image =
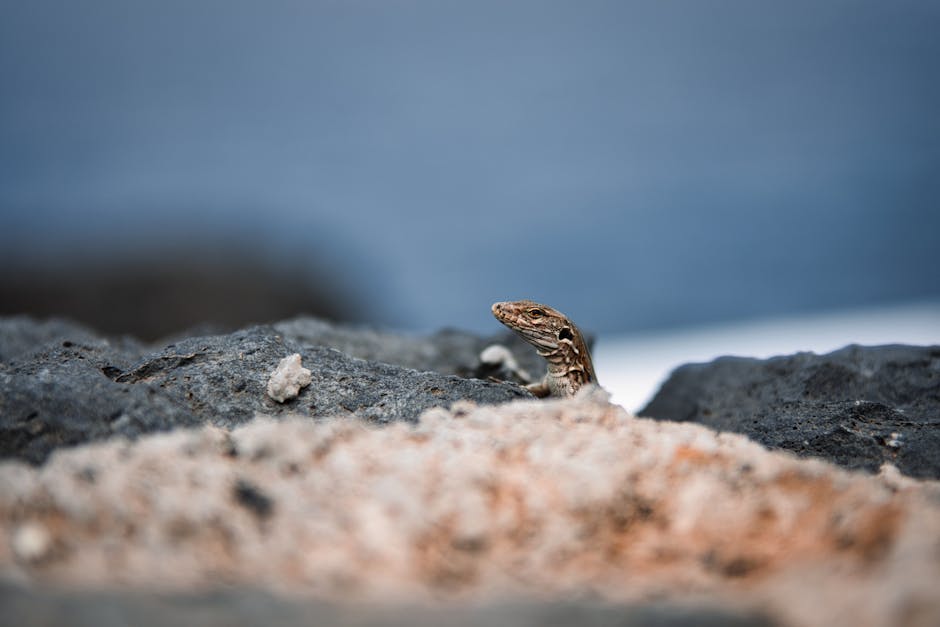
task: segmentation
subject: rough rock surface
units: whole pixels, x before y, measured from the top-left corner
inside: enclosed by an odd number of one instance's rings
[[[43,346],[65,342],[86,344],[105,343],[112,346],[116,351],[132,359],[141,356],[146,349],[143,344],[125,337],[115,341],[111,340],[106,341],[91,330],[74,322],[58,319],[36,320],[26,316],[15,316],[11,317],[0,317],[0,363],[5,363],[32,352]]]
[[[53,333],[53,339],[33,352],[24,351],[20,346],[12,352],[14,359],[0,363],[0,457],[18,457],[36,463],[43,461],[53,449],[118,435],[133,437],[142,433],[200,424],[200,420],[190,409],[166,394],[155,385],[121,385],[104,374],[130,368],[137,355],[107,341],[86,334],[77,326],[73,332]],[[15,342],[3,342],[8,347]]]
[[[62,322],[37,323],[24,318],[0,320],[0,457],[14,456],[39,464],[57,447],[118,435],[133,437],[143,433],[205,423],[230,427],[245,422],[257,413],[280,414],[289,411],[310,416],[350,414],[380,422],[415,420],[422,411],[434,406],[446,406],[458,400],[498,403],[529,396],[527,392],[513,385],[471,379],[359,359],[306,339],[315,335],[305,328],[329,329],[311,320],[291,323],[292,335],[268,326],[254,327],[225,335],[186,338],[156,351],[131,340],[106,340],[79,326]],[[300,352],[305,366],[313,372],[312,384],[302,390],[298,398],[282,405],[268,398],[265,391],[268,378],[283,356]],[[411,343],[439,357],[432,365],[442,364],[451,348],[445,338],[438,342],[433,339],[416,339]],[[450,364],[465,363],[468,371],[473,368],[470,337],[461,336],[466,349]]]
[[[274,328],[287,339],[306,345],[330,347],[357,358],[388,363],[418,370],[427,370],[464,377],[484,377],[486,373],[480,372],[479,355],[484,349],[493,344],[500,344],[510,349],[520,366],[537,379],[545,374],[546,368],[544,359],[537,355],[534,349],[512,332],[503,331],[488,337],[482,337],[458,330],[446,329],[425,337],[352,326],[338,325],[310,317],[299,317],[274,324]]]
[[[725,357],[706,364],[688,364],[675,370],[652,401],[639,414],[663,420],[697,422],[722,431],[740,432],[769,447],[788,450],[803,456],[820,457],[851,469],[877,471],[883,462],[890,462],[908,476],[940,479],[940,347],[894,346],[870,347],[852,346],[824,355],[805,353],[765,360]]]
[[[889,465],[877,476],[848,472],[822,462],[769,451],[737,434],[718,434],[702,426],[633,418],[595,394],[557,401],[522,401],[500,406],[460,405],[426,412],[418,424],[398,423],[382,428],[361,420],[258,419],[230,431],[211,426],[58,450],[42,468],[14,461],[0,463],[0,579],[32,587],[48,585],[194,592],[219,586],[244,586],[338,602],[469,602],[478,606],[512,600],[594,599],[605,603],[707,603],[744,616],[758,613],[781,625],[931,625],[940,622],[940,485],[906,478]]]

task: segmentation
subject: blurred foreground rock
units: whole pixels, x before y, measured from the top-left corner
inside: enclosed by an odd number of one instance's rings
[[[500,403],[530,395],[517,386],[455,376],[473,374],[479,352],[488,340],[454,332],[419,338],[348,329],[308,318],[267,326],[253,327],[225,335],[184,338],[171,345],[154,349],[131,339],[108,340],[78,325],[59,321],[39,322],[20,317],[0,320],[0,457],[16,457],[40,464],[56,448],[119,435],[130,438],[148,432],[207,423],[228,428],[245,422],[258,413],[275,415],[290,412],[311,416],[353,415],[378,422],[416,419],[421,412],[433,406],[446,406],[460,399],[481,403]],[[298,352],[314,379],[297,398],[282,405],[265,393],[268,377],[282,358]]]
[[[806,353],[763,360],[725,357],[706,364],[689,364],[676,369],[641,415],[664,420],[697,422],[718,430],[740,432],[769,447],[788,450],[803,456],[817,456],[848,468],[876,472],[883,462],[890,462],[908,476],[940,479],[940,347],[890,346],[873,347],[851,346],[825,355]]]
[[[418,424],[398,423],[382,427],[355,419],[259,418],[230,431],[211,426],[59,450],[39,469],[14,460],[0,464],[0,579],[20,585],[197,593],[222,586],[255,588],[338,603],[470,603],[476,608],[502,603],[594,599],[583,607],[650,602],[722,608],[730,624],[833,625],[928,625],[940,622],[940,485],[906,478],[889,465],[877,476],[847,472],[825,463],[771,452],[739,435],[718,434],[702,426],[633,418],[598,394],[557,401],[521,401],[499,406],[459,405],[425,412]]]

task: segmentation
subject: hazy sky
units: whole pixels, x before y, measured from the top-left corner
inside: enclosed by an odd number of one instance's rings
[[[173,243],[231,237],[265,253],[326,264],[374,305],[373,318],[400,326],[493,329],[487,306],[494,300],[529,297],[545,300],[597,330],[629,330],[884,302],[940,298],[940,1],[815,1],[555,2],[235,1],[28,0],[0,3],[0,243],[7,253],[48,257],[86,252],[117,257]]]

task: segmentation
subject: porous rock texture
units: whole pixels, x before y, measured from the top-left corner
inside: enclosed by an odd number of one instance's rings
[[[498,403],[531,396],[526,390],[510,384],[455,376],[472,374],[487,340],[457,333],[420,338],[346,329],[306,318],[269,326],[256,326],[229,334],[181,338],[168,346],[146,346],[131,339],[106,339],[78,325],[60,321],[37,322],[21,316],[0,321],[0,457],[16,457],[41,464],[55,448],[115,436],[134,437],[143,433],[208,423],[228,428],[245,422],[257,413],[278,414],[289,412],[315,417],[353,415],[378,422],[416,419],[424,409],[468,399],[480,403]],[[312,371],[312,382],[294,400],[280,405],[265,394],[268,378],[283,357],[299,352],[304,366]],[[420,363],[425,356],[429,364],[419,371]],[[383,342],[392,348],[372,350]]]
[[[874,472],[887,461],[907,475],[921,478],[940,479],[940,346],[919,347],[898,345],[871,347],[852,345],[825,355],[803,353],[764,360],[733,357],[721,358],[706,364],[689,364],[676,369],[640,415],[664,420],[697,422],[718,430],[741,433],[767,446],[826,459],[847,468]]]
[[[501,331],[491,336],[484,337],[454,329],[445,329],[427,336],[412,335],[333,323],[305,316],[272,324],[273,328],[285,337],[300,344],[333,348],[351,356],[366,360],[387,363],[422,371],[431,371],[464,377],[485,377],[488,373],[480,371],[479,355],[487,346],[500,344],[510,348],[520,365],[535,377],[541,377],[546,371],[545,361],[530,346],[510,331]]]
[[[243,586],[329,602],[455,602],[482,605],[518,600],[531,602],[593,599],[595,604],[660,602],[696,603],[756,619],[735,624],[825,625],[931,625],[940,620],[940,485],[904,477],[888,465],[877,475],[847,472],[829,464],[769,451],[737,434],[718,434],[703,426],[633,418],[595,391],[571,399],[478,406],[467,402],[425,412],[418,423],[383,426],[355,419],[259,418],[231,430],[210,426],[58,450],[42,468],[11,460],[0,464],[0,579],[30,585],[182,591]]]

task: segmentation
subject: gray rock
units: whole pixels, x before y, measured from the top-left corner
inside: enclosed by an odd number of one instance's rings
[[[64,343],[95,343],[103,341],[96,333],[83,326],[68,320],[54,319],[39,321],[26,316],[0,317],[0,363],[7,362],[45,346]],[[139,354],[144,350],[143,345],[129,337],[108,342],[117,345],[124,353]]]
[[[0,458],[17,457],[32,463],[42,463],[55,448],[116,436],[134,437],[143,433],[200,424],[201,420],[184,404],[179,403],[155,385],[147,384],[132,386],[119,384],[108,377],[106,373],[119,373],[131,363],[132,356],[116,349],[103,340],[80,342],[66,340],[47,345],[17,360],[0,364]]]
[[[256,413],[277,414],[288,412],[317,416],[352,414],[379,423],[401,420],[416,420],[423,410],[465,399],[486,405],[530,396],[517,386],[406,368],[386,363],[355,358],[334,349],[302,340],[300,334],[286,334],[264,325],[225,335],[188,338],[142,357],[143,347],[131,341],[117,343],[95,337],[90,331],[61,322],[50,325],[18,319],[0,324],[0,345],[9,357],[0,364],[0,457],[16,457],[40,464],[57,447],[118,435],[133,437],[143,433],[205,423],[231,427],[251,419]],[[434,366],[451,369],[472,368],[472,335],[438,335],[383,347],[380,336],[363,336],[358,351],[393,360],[400,350],[401,360],[420,365],[422,353],[432,356],[425,371]],[[304,366],[312,371],[313,381],[296,399],[280,405],[264,393],[268,377],[282,358],[294,352],[301,353]],[[335,343],[345,347],[356,345],[354,332],[309,321],[309,327],[332,331]],[[29,350],[30,341],[40,345]]]
[[[501,344],[510,349],[521,366],[540,378],[546,370],[545,362],[532,347],[510,332],[502,332],[486,337],[447,328],[429,336],[415,336],[366,328],[334,324],[310,317],[299,317],[274,324],[274,328],[287,340],[306,345],[330,347],[357,358],[382,362],[419,370],[427,370],[464,377],[473,376],[483,379],[478,356],[488,345]]]
[[[817,456],[850,469],[877,471],[882,462],[891,462],[907,475],[919,478],[940,478],[940,346],[920,347],[899,345],[871,347],[853,345],[825,355],[804,353],[765,360],[725,357],[706,364],[691,364],[677,368],[640,415],[666,420],[697,422],[719,430],[742,433],[768,447],[788,450],[803,456]]]
[[[487,347],[496,344],[504,346],[511,352],[517,363],[533,380],[540,380],[547,371],[546,361],[531,346],[514,333],[506,330],[484,337],[453,329],[445,329],[428,336],[416,336],[361,327],[334,324],[310,317],[298,317],[272,325],[287,340],[307,345],[331,347],[351,356],[421,370],[427,370],[464,377],[485,379],[492,378],[520,383],[526,382],[516,376],[516,372],[480,363],[480,354]],[[590,334],[584,335],[590,349],[594,346],[594,337]],[[494,327],[504,328],[494,320]]]
[[[501,403],[530,395],[516,386],[404,368],[390,364],[355,358],[330,347],[304,345],[285,337],[270,326],[258,326],[226,335],[201,337],[184,340],[146,358],[132,368],[113,377],[119,383],[156,385],[177,401],[188,406],[199,416],[221,426],[230,427],[247,421],[257,413],[278,414],[289,412],[315,416],[351,414],[376,422],[415,420],[426,409],[465,399],[484,404]],[[303,366],[311,370],[312,381],[297,398],[282,404],[269,399],[265,391],[268,377],[282,358],[293,353],[301,354]]]

